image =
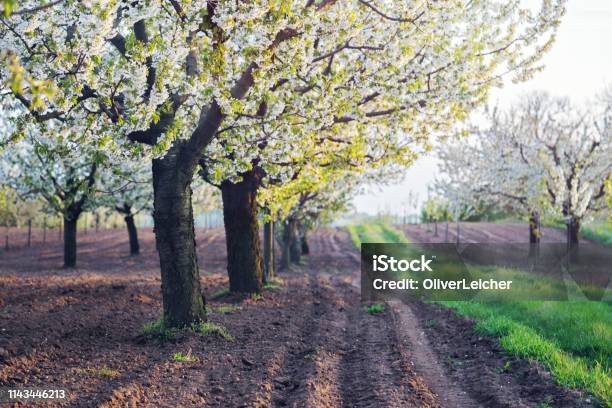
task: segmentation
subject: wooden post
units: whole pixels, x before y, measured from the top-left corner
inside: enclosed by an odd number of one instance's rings
[[[449,238],[449,223],[447,219],[446,223],[445,234],[445,242],[447,242],[448,244]]]
[[[43,220],[43,243],[47,242],[46,241],[47,225],[47,220],[46,215]]]
[[[62,227],[63,225],[63,218],[60,218],[59,227],[58,225],[59,240],[62,241],[63,241]]]
[[[28,230],[27,243],[27,247],[30,248],[31,246],[32,228],[32,220],[30,219],[28,219]]]

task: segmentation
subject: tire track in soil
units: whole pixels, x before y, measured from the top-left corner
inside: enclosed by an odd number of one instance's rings
[[[344,407],[426,407],[439,406],[436,402],[435,396],[411,370],[406,370],[406,365],[402,355],[396,347],[396,337],[393,328],[388,325],[390,311],[386,311],[383,315],[375,316],[368,316],[358,304],[352,306],[347,319],[352,323],[346,332],[345,343],[341,365],[341,387]]]
[[[298,342],[287,345],[286,357],[280,370],[272,381],[274,389],[272,393],[272,400],[273,406],[309,406],[306,402],[314,402],[311,394],[316,393],[317,387],[311,378],[316,376],[316,364],[317,354],[321,352],[320,347],[325,343],[327,335],[322,332],[329,332],[330,328],[327,320],[333,300],[328,298],[326,291],[322,289],[315,274],[308,274],[308,289],[313,302],[303,306],[308,307],[309,311],[305,318],[301,327]],[[323,401],[318,401],[317,406],[326,406]]]
[[[529,362],[516,358],[513,367],[517,368],[517,372],[500,372],[496,366],[499,360],[505,361],[508,357],[493,345],[485,349],[476,347],[474,354],[489,356],[483,360],[473,362],[468,369],[454,367],[452,371],[441,359],[448,355],[448,351],[435,349],[441,345],[439,337],[422,326],[428,305],[419,303],[409,304],[398,302],[389,302],[390,310],[367,321],[368,316],[359,306],[358,289],[359,257],[346,235],[341,230],[324,237],[327,245],[310,258],[321,263],[330,258],[340,259],[346,268],[331,276],[331,280],[338,291],[343,291],[347,304],[354,303],[356,307],[347,307],[347,318],[350,322],[346,335],[346,343],[352,346],[344,356],[341,366],[341,385],[344,406],[367,407],[371,406],[410,407],[525,407],[534,406],[549,397],[561,406],[589,406],[576,393],[558,387],[545,371]],[[447,342],[462,350],[471,350],[474,345],[472,336],[465,336],[472,329],[457,325],[454,319],[448,318]],[[478,374],[479,364],[486,373],[486,379]],[[363,386],[355,379],[361,376],[369,386]],[[468,330],[457,337],[453,330]],[[349,281],[353,287],[347,288]],[[347,279],[346,274],[354,276]]]
[[[334,252],[344,254],[353,277],[342,281],[348,287],[345,291],[355,305],[352,312],[356,314],[351,320],[360,322],[353,333],[347,333],[347,339],[355,344],[362,346],[358,353],[352,353],[353,359],[357,356],[357,361],[348,360],[345,364],[347,382],[346,393],[349,397],[346,406],[374,407],[379,406],[402,407],[442,407],[439,394],[445,395],[442,401],[447,402],[449,407],[469,406],[474,407],[478,404],[464,404],[463,400],[454,397],[453,392],[460,393],[452,384],[442,381],[442,387],[432,388],[421,372],[415,371],[411,355],[407,353],[406,334],[399,323],[404,319],[403,315],[398,316],[394,310],[386,310],[383,314],[371,316],[365,312],[361,306],[359,291],[360,285],[360,257],[353,246],[346,230],[335,230],[332,247]],[[369,384],[376,384],[374,394],[353,397],[351,378],[355,373],[364,374]],[[418,347],[410,346],[419,355],[433,356],[432,350],[426,350],[420,343]],[[436,359],[430,359],[419,368],[424,368],[434,365],[438,372],[442,371],[435,363]],[[377,368],[377,374],[371,377],[372,366]],[[416,321],[410,321],[408,327],[413,328]],[[387,379],[381,383],[376,380],[382,377]],[[336,275],[336,282],[342,277]],[[423,372],[431,374],[432,369]],[[386,397],[381,401],[381,396]]]
[[[359,257],[347,240],[346,231],[321,231],[312,245],[313,250],[309,260],[308,271],[315,305],[319,303],[323,314],[315,331],[308,336],[308,349],[313,351],[308,356],[315,362],[304,369],[304,363],[294,360],[288,362],[285,372],[305,371],[299,381],[305,385],[306,394],[289,396],[285,401],[291,406],[400,407],[435,407],[440,406],[431,392],[408,366],[396,344],[397,335],[388,311],[378,316],[370,316],[362,308],[358,292],[353,283],[358,273]],[[324,268],[325,272],[319,272],[319,268]],[[297,364],[298,368],[289,368]]]

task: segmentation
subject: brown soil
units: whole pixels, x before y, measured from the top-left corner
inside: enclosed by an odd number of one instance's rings
[[[492,339],[474,341],[470,323],[454,317],[451,313],[420,305],[392,305],[378,315],[369,315],[363,308],[358,294],[359,258],[345,230],[319,230],[310,240],[311,254],[303,264],[281,274],[283,285],[266,290],[261,299],[226,295],[216,298],[212,295],[227,287],[223,230],[198,230],[198,259],[203,268],[202,283],[211,309],[210,321],[225,326],[236,339],[230,342],[215,335],[201,337],[189,332],[179,335],[175,340],[162,342],[142,335],[142,326],[157,319],[161,305],[159,272],[152,231],[140,229],[142,253],[139,257],[128,257],[127,234],[120,230],[80,236],[78,270],[61,270],[61,242],[35,242],[32,247],[0,251],[0,386],[66,388],[70,398],[57,406],[84,407],[180,407],[185,406],[258,407],[277,406],[300,407],[413,407],[534,406],[550,397],[556,406],[582,406],[577,395],[555,386],[545,371],[530,363],[514,358],[505,373],[495,369],[508,359]],[[198,361],[190,363],[173,361],[176,352],[193,355]],[[454,351],[465,364],[459,366],[445,361]],[[434,330],[425,323],[434,320],[441,322],[440,330]],[[220,313],[218,306],[233,306],[231,313]]]
[[[504,224],[488,223],[480,222],[476,223],[470,222],[460,222],[459,229],[460,242],[469,243],[529,243],[529,228],[527,224],[514,223]],[[416,224],[405,226],[404,231],[407,237],[416,242],[427,243],[431,243],[456,242],[457,230],[457,226],[455,222],[448,223],[448,241],[447,238],[447,223],[442,222],[437,225],[437,235],[436,233],[435,224]],[[559,243],[566,242],[566,235],[565,231],[559,229],[542,227],[542,233],[541,242],[546,243]]]

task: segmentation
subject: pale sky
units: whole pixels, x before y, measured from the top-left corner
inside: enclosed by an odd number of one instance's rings
[[[567,96],[579,103],[593,96],[608,84],[612,85],[612,0],[568,0],[567,12],[563,19],[558,32],[557,40],[552,49],[542,60],[546,68],[528,82],[516,85],[509,82],[503,89],[496,89],[492,94],[490,103],[498,103],[503,106],[515,101],[521,94],[533,90],[544,90],[555,96]],[[403,212],[411,190],[418,194],[421,202],[427,197],[427,188],[437,175],[437,160],[430,155],[422,157],[407,171],[404,181],[398,184],[381,187],[368,187],[369,192],[356,197],[353,201],[356,211],[374,214],[385,211],[395,212],[399,214]]]

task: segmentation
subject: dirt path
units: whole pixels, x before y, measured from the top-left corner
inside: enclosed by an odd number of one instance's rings
[[[222,230],[198,231],[198,259],[204,270],[202,282],[211,310],[210,321],[225,326],[236,339],[230,342],[214,335],[203,337],[184,333],[165,343],[141,335],[143,324],[156,320],[160,307],[160,284],[151,231],[141,232],[143,255],[133,259],[124,254],[127,244],[123,231],[106,231],[97,239],[89,237],[81,244],[80,269],[69,272],[58,268],[61,259],[59,246],[49,245],[0,254],[0,386],[23,387],[50,386],[68,388],[70,400],[58,405],[74,407],[190,407],[423,407],[534,406],[548,400],[561,407],[584,406],[577,396],[555,387],[542,369],[513,358],[510,371],[498,372],[508,359],[492,341],[474,339],[470,323],[421,304],[392,304],[383,312],[372,316],[365,311],[359,296],[359,256],[345,230],[329,229],[316,232],[310,239],[311,254],[302,265],[281,274],[283,285],[266,291],[262,299],[233,296],[211,296],[227,286]],[[193,355],[197,360],[190,363],[173,361],[176,352]]]

